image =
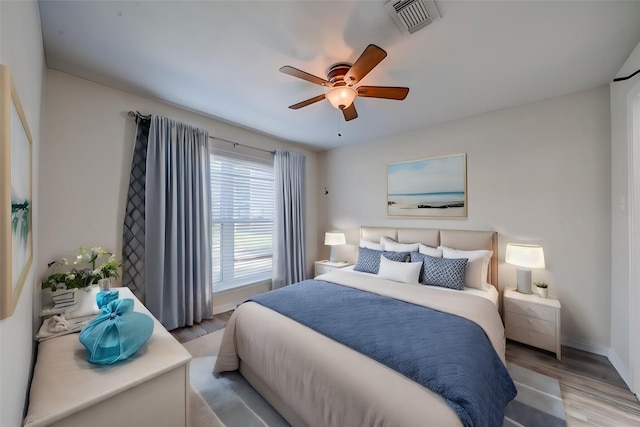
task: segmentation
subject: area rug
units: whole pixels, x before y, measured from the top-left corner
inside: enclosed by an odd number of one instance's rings
[[[190,427],[225,427],[224,425],[201,395],[191,387],[190,394],[190,406],[189,410],[190,422]]]
[[[552,427],[566,426],[566,418],[559,384],[557,380],[511,363],[507,362],[507,368],[518,390],[516,398],[508,404],[505,413],[504,426],[528,426],[535,427],[539,426]]]
[[[222,375],[213,375],[212,372],[224,330],[214,332],[182,344],[193,356],[190,366],[190,375],[191,385],[208,404],[226,427],[284,427],[289,425],[244,379],[238,372],[226,373]]]
[[[215,375],[211,373],[218,351],[224,330],[220,330],[183,344],[193,357],[190,369],[191,385],[209,405],[213,411],[227,427],[285,427],[290,425],[236,372]],[[565,414],[558,381],[554,379],[507,362],[507,367],[518,389],[518,396],[506,407],[504,423],[504,427],[547,427],[566,426]]]

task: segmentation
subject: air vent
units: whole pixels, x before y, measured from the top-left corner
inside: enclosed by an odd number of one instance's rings
[[[385,8],[392,17],[394,21],[402,31],[411,34],[433,22],[433,20],[439,18],[440,16],[434,1],[424,0],[391,0],[385,4]]]

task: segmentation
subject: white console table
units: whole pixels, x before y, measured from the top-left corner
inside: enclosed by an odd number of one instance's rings
[[[97,365],[87,362],[88,354],[75,333],[40,342],[30,392],[28,412],[24,422],[25,427],[53,426],[60,427],[110,427],[114,426],[159,427],[189,427],[189,363],[192,357],[180,343],[162,326],[127,288],[118,288],[120,299],[131,298],[135,303],[134,310],[151,316],[155,323],[154,331],[148,342],[130,359],[111,365]]]

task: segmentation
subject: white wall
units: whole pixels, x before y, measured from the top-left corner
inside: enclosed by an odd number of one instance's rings
[[[39,278],[46,276],[46,263],[51,260],[73,255],[79,246],[101,246],[114,252],[120,257],[122,249],[122,232],[136,124],[125,115],[130,109],[145,114],[162,115],[207,129],[210,135],[269,150],[286,149],[297,151],[307,155],[307,248],[309,273],[316,255],[317,195],[314,183],[317,178],[316,153],[307,148],[284,142],[163,103],[117,90],[49,69],[47,76],[46,117],[44,125],[47,143],[42,147],[41,156],[47,160],[41,163],[41,208],[48,214],[41,224],[40,235],[39,256],[42,261],[36,268]]]
[[[32,151],[33,155],[33,243],[35,249],[39,243],[38,220],[43,214],[39,205],[38,170],[39,158],[42,92],[44,83],[44,60],[40,20],[37,1],[8,2],[0,0],[0,63],[9,66],[12,72],[15,86],[27,120],[33,141]],[[31,270],[27,277],[14,314],[10,317],[0,321],[0,426],[20,426],[22,421],[33,353],[33,337],[37,316],[34,312],[34,301],[40,294],[36,286],[38,279],[34,272],[39,261],[35,253]]]
[[[633,367],[631,361],[631,325],[636,324],[631,317],[630,304],[637,310],[638,296],[640,291],[632,292],[630,277],[630,268],[638,262],[631,263],[630,240],[631,227],[629,206],[634,200],[631,181],[636,173],[636,179],[640,179],[640,170],[634,171],[629,165],[634,153],[630,115],[630,95],[640,89],[640,75],[631,79],[610,84],[611,108],[611,164],[612,174],[611,207],[611,229],[612,237],[611,258],[612,262],[611,279],[611,361],[632,390],[637,392],[640,384],[634,384],[632,377]],[[640,68],[640,42],[616,75],[616,77],[627,77]],[[636,203],[640,203],[640,186],[636,190]],[[636,244],[640,244],[640,237],[636,237]]]
[[[516,276],[515,267],[503,263],[506,242],[530,242],[544,245],[547,269],[533,271],[533,280],[549,280],[551,294],[559,295],[562,305],[562,331],[564,343],[603,354],[608,352],[610,329],[610,181],[610,140],[609,89],[603,87],[541,102],[484,114],[448,123],[441,124],[356,146],[350,146],[321,153],[319,188],[327,186],[330,194],[320,196],[322,212],[319,234],[330,229],[346,229],[351,243],[357,244],[357,229],[360,225],[495,230],[499,232],[499,287],[515,286]],[[467,152],[468,220],[391,219],[386,216],[386,167],[388,163],[414,160]],[[328,255],[328,249],[320,246],[319,252]]]

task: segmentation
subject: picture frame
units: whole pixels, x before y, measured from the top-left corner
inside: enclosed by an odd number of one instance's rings
[[[0,65],[0,225],[0,319],[7,318],[13,314],[31,266],[33,256],[32,213],[32,137],[8,66]]]
[[[466,219],[468,210],[466,169],[466,153],[405,162],[391,163],[387,165],[387,215],[395,217],[443,219]]]

